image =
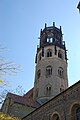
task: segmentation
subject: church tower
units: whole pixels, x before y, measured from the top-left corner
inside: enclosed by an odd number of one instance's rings
[[[40,42],[38,48],[37,46],[36,61],[35,59],[36,65],[35,76],[34,87],[33,98],[42,104],[44,103],[53,97],[57,95],[61,92],[65,90],[68,86],[67,68],[67,51],[65,45],[65,41],[63,41],[63,36],[61,26],[58,28],[56,27],[54,22],[53,21],[53,26],[46,27],[48,26],[45,23],[45,28],[42,30],[41,28],[40,37]]]

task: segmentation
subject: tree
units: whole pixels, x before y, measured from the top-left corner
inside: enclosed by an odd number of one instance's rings
[[[0,120],[21,120],[18,118],[9,116],[9,115],[4,114],[0,112]]]
[[[8,91],[9,90],[3,89],[5,88],[3,87],[8,85],[8,81],[7,81],[2,78],[5,77],[7,75],[15,75],[19,70],[20,72],[20,67],[21,69],[20,65],[18,65],[11,61],[6,60],[4,57],[0,56],[0,104],[2,104]],[[0,53],[2,53],[5,49],[6,48],[2,48],[0,45]]]

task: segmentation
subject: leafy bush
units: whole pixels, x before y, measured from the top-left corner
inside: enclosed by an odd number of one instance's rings
[[[6,114],[4,114],[0,112],[0,120],[21,120],[19,118],[13,117]]]

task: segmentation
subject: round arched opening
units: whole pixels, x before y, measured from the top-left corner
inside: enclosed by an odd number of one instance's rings
[[[75,104],[75,106],[74,104],[71,110],[71,120],[80,120],[80,105],[79,104]]]
[[[55,114],[53,115],[51,120],[60,120],[59,115],[57,114]]]

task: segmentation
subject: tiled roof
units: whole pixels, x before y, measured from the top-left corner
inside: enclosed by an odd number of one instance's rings
[[[30,105],[29,104],[26,99],[23,98],[23,96],[20,96],[12,93],[8,93],[7,97],[10,98],[15,102],[26,105]]]
[[[31,107],[38,108],[40,105],[37,101],[33,100],[33,88],[27,92],[24,96],[20,96],[12,93],[8,93],[7,96],[7,97],[12,99],[14,102],[14,103],[17,102],[15,103],[26,105]]]
[[[25,93],[23,97],[27,98],[26,99],[32,96],[33,96],[33,89],[35,88],[30,89],[26,94]]]

